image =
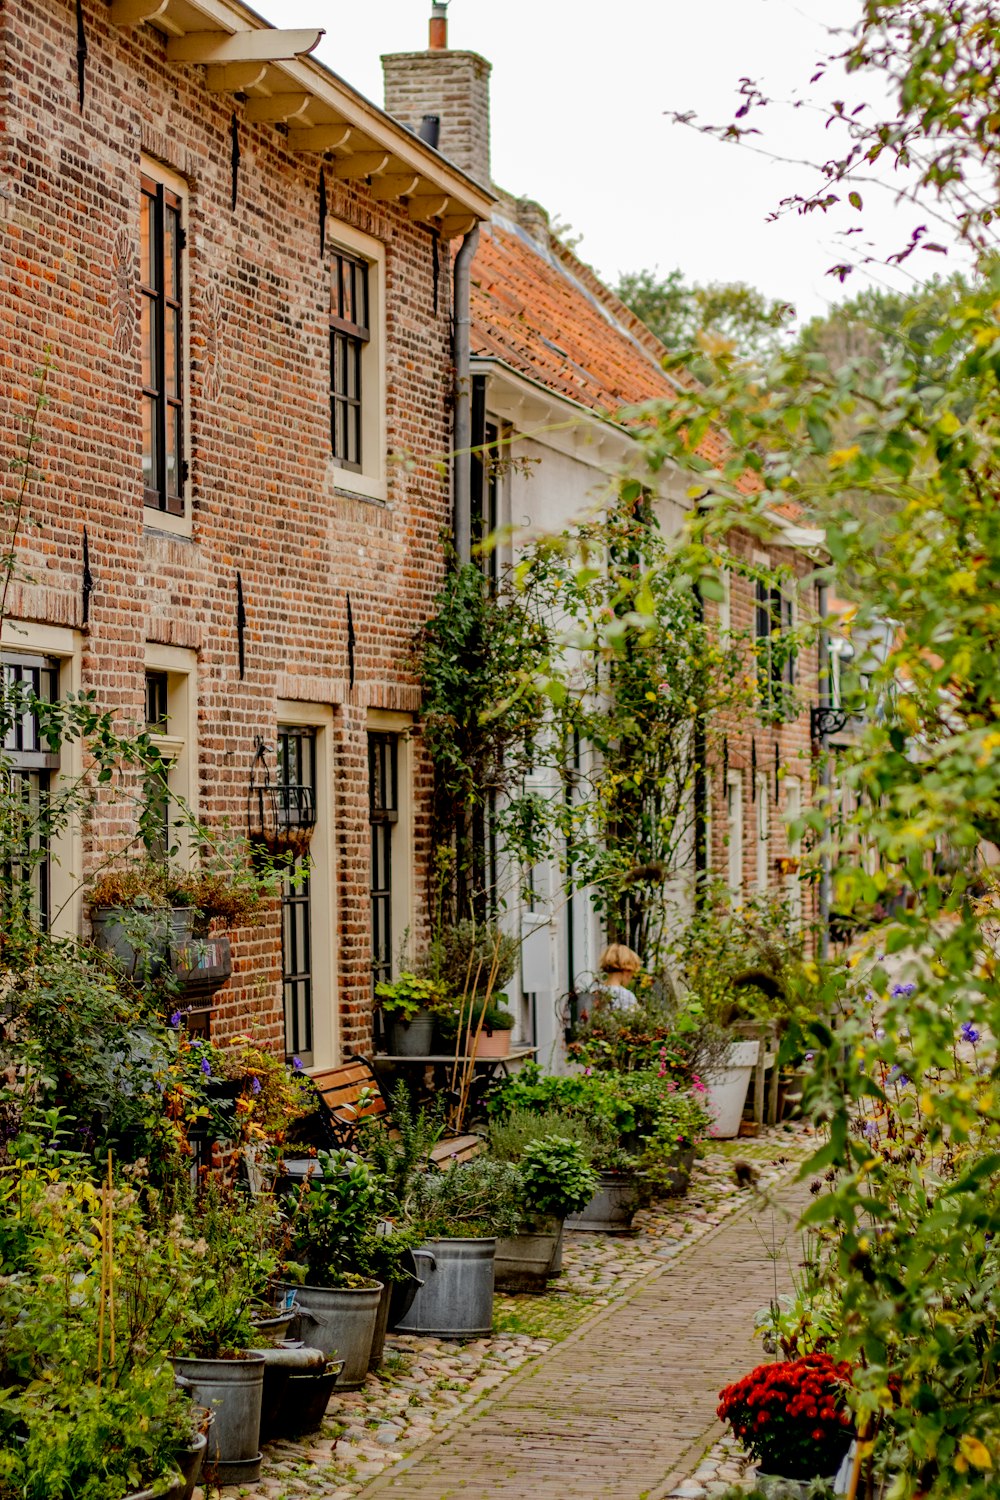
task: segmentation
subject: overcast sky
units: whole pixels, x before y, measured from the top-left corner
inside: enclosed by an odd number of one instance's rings
[[[449,45],[478,52],[492,62],[492,163],[495,182],[510,191],[537,199],[582,237],[578,252],[609,281],[625,270],[680,268],[690,280],[746,280],[810,316],[864,283],[857,275],[843,291],[825,270],[844,256],[834,234],[849,221],[815,214],[766,222],[781,197],[814,181],[804,170],[715,142],[667,120],[665,110],[692,110],[714,122],[731,119],[741,76],[763,79],[777,97],[799,96],[800,108],[769,110],[768,144],[791,157],[818,157],[834,148],[822,106],[842,85],[808,85],[815,61],[844,43],[830,29],[854,22],[861,0],[562,0],[452,0],[449,10]],[[381,53],[425,48],[431,0],[256,0],[257,7],[276,25],[322,24],[327,30],[316,55],[374,101],[382,103]],[[905,240],[904,217],[886,201],[865,207],[885,239],[899,220],[899,241]],[[924,274],[949,268],[938,262],[917,268]]]

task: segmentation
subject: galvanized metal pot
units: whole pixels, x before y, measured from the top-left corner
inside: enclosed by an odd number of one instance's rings
[[[367,1286],[339,1288],[308,1286],[296,1288],[300,1318],[299,1335],[308,1345],[321,1350],[328,1360],[336,1358],[344,1361],[344,1370],[337,1387],[344,1391],[360,1389],[365,1383],[383,1284],[376,1281]]]
[[[548,1282],[560,1273],[562,1264],[563,1221],[554,1216],[538,1218],[523,1226],[515,1236],[497,1240],[495,1260],[495,1285],[498,1290],[514,1292],[544,1292]]]
[[[624,1234],[630,1231],[633,1218],[642,1201],[643,1186],[638,1174],[599,1173],[599,1188],[588,1205],[578,1214],[570,1216],[565,1221],[567,1229],[612,1234]]]
[[[419,1288],[409,1311],[396,1325],[400,1331],[433,1335],[446,1338],[470,1338],[483,1336],[492,1332],[495,1238],[461,1239],[430,1239],[421,1247],[429,1256],[420,1266],[425,1284]]]
[[[196,1404],[210,1408],[216,1416],[208,1432],[208,1444],[205,1460],[205,1475],[219,1485],[255,1483],[259,1476],[262,1457],[259,1446],[264,1367],[264,1356],[258,1353],[249,1352],[239,1359],[202,1359],[178,1357],[173,1360],[175,1371]]]

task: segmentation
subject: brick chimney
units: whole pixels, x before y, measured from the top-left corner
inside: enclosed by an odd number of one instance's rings
[[[385,55],[382,59],[386,111],[418,134],[426,117],[436,117],[440,120],[438,150],[479,183],[490,187],[490,152],[489,89],[490,63],[476,53],[450,50],[447,44],[447,0],[433,0],[427,51]]]

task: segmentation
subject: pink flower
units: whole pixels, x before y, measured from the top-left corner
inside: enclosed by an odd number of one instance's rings
[[[591,1067],[587,1067],[584,1071],[584,1076],[588,1077],[591,1076],[592,1072],[593,1071]]]

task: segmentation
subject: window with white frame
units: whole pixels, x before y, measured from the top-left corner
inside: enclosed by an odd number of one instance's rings
[[[145,842],[153,858],[188,860],[192,847],[192,824],[197,815],[196,755],[192,737],[195,715],[196,654],[183,648],[147,646],[145,680],[145,727],[151,743],[165,765],[161,782],[151,789],[146,811]]]
[[[55,703],[60,695],[59,662],[51,658],[12,650],[3,652],[0,721],[3,731],[0,755],[0,813],[4,826],[0,864],[0,920],[9,932],[21,918],[48,930],[52,916],[52,831],[47,809],[60,762],[59,751],[46,740],[34,704]]]
[[[722,597],[718,604],[718,627],[720,642],[725,644],[731,635],[732,625],[731,584],[731,574],[729,568],[722,568],[719,573],[719,581],[722,591]]]
[[[785,879],[785,896],[793,929],[797,931],[801,927],[803,906],[799,864],[801,856],[801,834],[792,827],[801,817],[802,809],[801,781],[798,777],[790,776],[785,778],[785,818],[788,825],[788,868]]]
[[[759,894],[767,893],[768,888],[768,858],[770,843],[770,813],[769,780],[766,774],[759,772],[755,779],[756,887]]]
[[[345,238],[330,254],[329,359],[329,442],[334,468],[343,472],[339,486],[375,498],[385,498],[385,390],[383,337],[384,255],[380,243],[338,226],[338,238]]]
[[[726,791],[727,871],[727,881],[733,900],[738,903],[742,899],[743,885],[743,802],[741,773],[732,771],[727,774]]]
[[[282,880],[282,974],[286,1056],[309,1066],[314,1062],[314,897],[311,865],[300,857]],[[280,803],[285,815],[305,804],[314,810],[317,780],[316,729],[310,725],[283,725],[278,728],[277,781]]]
[[[139,309],[141,361],[142,467],[145,505],[162,516],[185,517],[188,474],[186,420],[188,377],[186,316],[186,204],[182,182],[153,163],[144,162],[140,185],[140,254]]]

